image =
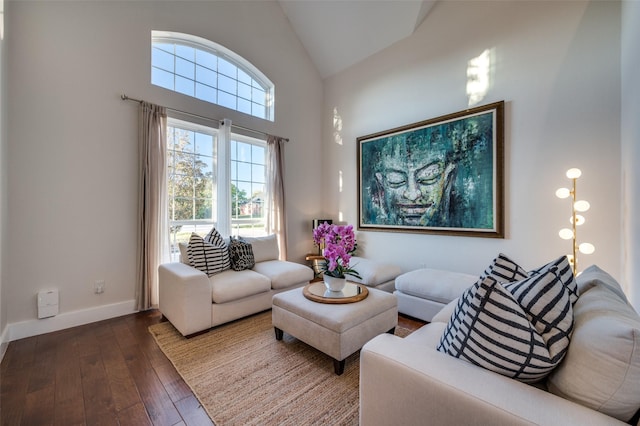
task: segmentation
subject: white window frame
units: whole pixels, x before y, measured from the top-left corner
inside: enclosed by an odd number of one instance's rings
[[[171,227],[179,225],[186,226],[193,226],[197,233],[204,235],[213,227],[217,228],[224,237],[229,235],[254,236],[266,236],[266,215],[264,210],[260,219],[253,219],[251,223],[262,223],[263,227],[243,233],[240,226],[240,221],[235,219],[231,207],[225,200],[231,200],[231,186],[234,182],[230,174],[226,183],[221,181],[225,179],[220,176],[220,162],[224,161],[228,168],[231,168],[232,157],[231,152],[225,152],[220,146],[220,130],[212,127],[173,117],[167,117],[167,128],[174,127],[206,134],[213,136],[213,149],[212,156],[213,160],[212,215],[211,219],[174,220],[169,214],[169,229],[165,230],[169,233]],[[266,163],[268,158],[266,151],[266,141],[231,132],[231,140],[248,144],[260,146],[265,148],[264,164],[265,168],[264,185],[265,198],[269,196],[266,192]],[[169,235],[168,239],[171,243],[171,261],[177,261],[179,253],[174,235]],[[220,229],[217,225],[221,222],[225,222],[230,224],[231,229]],[[173,197],[168,192],[166,209],[169,209]],[[227,221],[219,221],[225,214],[228,219]],[[169,173],[166,178],[169,179]]]
[[[264,114],[256,115],[253,111],[249,113],[238,108],[238,99],[246,101],[246,97],[238,95],[237,87],[243,84],[238,76],[229,78],[237,83],[236,94],[229,93],[220,89],[218,81],[199,80],[197,74],[193,75],[194,91],[194,96],[198,99],[228,108],[230,107],[219,103],[219,93],[222,92],[236,99],[236,108],[230,108],[236,111],[256,117],[275,122],[274,102],[275,98],[275,85],[256,67],[243,57],[221,45],[197,36],[175,32],[153,30],[151,48],[152,53],[151,66],[151,79],[152,85],[154,68],[153,59],[154,43],[166,43],[187,46],[213,55],[230,63],[248,75],[260,88],[265,93],[264,104]],[[205,84],[216,90],[216,102],[211,102],[196,96],[195,86],[198,82]],[[218,80],[228,78],[217,70],[211,70]],[[161,85],[157,86],[183,94],[183,92],[176,90],[174,81],[173,89]],[[175,65],[173,71],[165,70],[160,71],[172,74],[176,78],[176,70]],[[250,101],[253,106],[253,93]],[[176,53],[167,53],[172,55],[176,58]]]

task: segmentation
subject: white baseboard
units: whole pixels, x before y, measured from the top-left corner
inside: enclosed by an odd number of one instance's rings
[[[2,337],[2,343],[3,347],[11,341],[77,326],[125,315],[137,312],[135,308],[135,300],[129,300],[127,301],[80,310],[71,312],[63,313],[53,317],[41,319],[36,319],[8,324]],[[0,354],[5,355],[1,351]]]
[[[0,336],[0,362],[2,361],[8,347],[9,342],[8,339],[8,327],[9,326],[5,327],[1,335]]]

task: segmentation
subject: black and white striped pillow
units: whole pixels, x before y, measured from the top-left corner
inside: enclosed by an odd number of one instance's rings
[[[230,237],[229,252],[232,270],[239,271],[253,268],[255,265],[255,260],[251,244],[241,238]]]
[[[569,291],[562,281],[556,266],[550,265],[547,269],[530,275],[527,279],[503,284],[504,288],[510,292],[525,312],[529,321],[544,340],[552,360],[559,363],[564,357],[568,348],[573,328],[573,310]]]
[[[200,270],[210,276],[228,269],[230,269],[230,262],[228,249],[223,239],[214,238],[215,244],[204,240],[203,238],[192,232],[187,249],[187,252],[190,265]]]
[[[499,253],[499,254],[484,272],[483,276],[490,276],[500,283],[510,282],[525,279],[528,275],[527,271],[512,260],[503,253]]]
[[[504,287],[493,277],[488,276],[482,278],[473,286],[466,290],[460,298],[436,350],[467,361],[500,374],[525,382],[536,382],[549,374],[563,358],[557,354],[551,355],[546,342],[529,319],[529,315],[525,312],[511,292]],[[550,270],[549,274],[554,275]]]
[[[576,302],[579,296],[579,292],[576,279],[573,274],[572,268],[567,257],[568,256],[562,256],[557,259],[537,269],[530,271],[528,275],[543,273],[553,267],[557,268],[556,273],[567,289],[569,293],[572,306]]]

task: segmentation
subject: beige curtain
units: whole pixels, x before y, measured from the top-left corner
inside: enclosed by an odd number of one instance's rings
[[[287,239],[286,228],[285,205],[284,176],[284,152],[283,148],[285,141],[283,138],[269,135],[267,139],[267,174],[266,191],[269,196],[267,202],[267,213],[266,217],[267,231],[270,234],[276,234],[279,242],[280,252],[280,259],[287,260],[287,247],[286,243]]]
[[[139,133],[138,226],[137,261],[136,310],[146,310],[158,305],[158,266],[165,261],[168,253],[168,232],[166,174],[166,127],[167,123],[166,108],[142,101],[140,105],[139,116]]]

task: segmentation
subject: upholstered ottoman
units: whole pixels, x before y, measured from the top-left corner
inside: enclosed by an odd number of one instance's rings
[[[348,280],[365,285],[369,288],[373,288],[386,291],[392,293],[395,289],[394,284],[395,278],[402,273],[401,267],[388,263],[366,259],[361,257],[353,256],[350,261],[350,267],[357,271],[360,275],[361,279],[350,276]]]
[[[395,281],[396,295],[398,303],[398,309],[400,313],[430,322],[435,314],[450,302],[460,296],[464,291],[478,280],[478,276],[442,270],[425,268],[412,271],[399,275]]]
[[[308,344],[333,358],[335,373],[339,375],[343,373],[346,358],[358,350],[373,337],[386,332],[393,332],[397,324],[398,314],[396,298],[393,294],[375,289],[368,289],[368,297],[355,303],[335,304],[321,303],[310,300],[305,297],[302,289],[294,289],[273,295],[272,304],[272,320],[277,340],[281,340],[284,332]]]

